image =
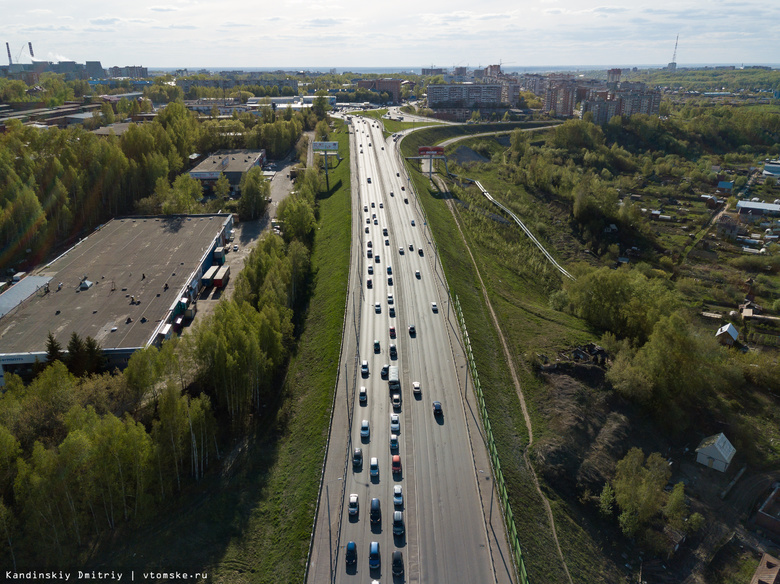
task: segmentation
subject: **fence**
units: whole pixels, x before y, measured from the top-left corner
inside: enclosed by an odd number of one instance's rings
[[[458,297],[455,296],[455,307],[458,320],[462,333],[470,370],[473,381],[474,392],[477,398],[479,410],[482,420],[494,475],[494,481],[499,497],[504,515],[509,542],[518,571],[521,584],[529,584],[529,579],[524,564],[523,556],[511,507],[490,422],[486,408],[483,394],[467,330]]]

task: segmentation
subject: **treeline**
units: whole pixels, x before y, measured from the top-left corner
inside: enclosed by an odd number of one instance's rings
[[[284,238],[267,233],[248,256],[244,269],[237,277],[234,297],[220,301],[213,314],[195,324],[192,334],[135,352],[123,373],[91,375],[86,367],[79,378],[60,360],[52,360],[27,387],[14,374],[7,377],[5,392],[0,395],[0,528],[3,565],[16,568],[67,566],[85,546],[105,537],[121,524],[133,524],[151,517],[189,482],[199,480],[221,456],[220,444],[248,431],[251,414],[268,413],[276,403],[279,384],[296,341],[296,317],[301,323],[310,290],[311,275],[310,253],[315,223],[299,220],[295,232],[286,231]],[[316,196],[323,184],[319,171],[310,168],[301,176],[291,202],[280,210],[280,220],[296,225],[295,216],[316,218]],[[63,355],[60,344],[50,335],[51,356]],[[73,356],[62,357],[72,367]]]
[[[162,110],[154,122],[132,126],[120,137],[101,138],[78,126],[62,130],[54,128],[43,131],[11,122],[6,133],[0,136],[0,264],[2,271],[24,258],[35,264],[60,245],[68,245],[112,217],[137,211],[150,212],[178,212],[195,210],[201,197],[200,186],[186,176],[180,176],[188,167],[189,156],[195,152],[207,152],[226,147],[265,148],[271,157],[280,156],[295,146],[304,131],[314,129],[318,120],[314,113],[272,112],[258,119],[253,116],[231,123],[210,122],[203,124],[180,103],[171,103]],[[150,208],[149,199],[139,207],[139,202],[154,197]],[[246,137],[237,141],[233,134]]]
[[[780,71],[759,69],[726,69],[690,70],[682,69],[672,72],[665,69],[653,69],[630,74],[624,79],[632,81],[643,81],[652,85],[680,88],[689,91],[737,91],[743,89],[750,91],[765,90],[780,90]]]

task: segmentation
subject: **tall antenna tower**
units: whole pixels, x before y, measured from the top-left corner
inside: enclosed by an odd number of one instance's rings
[[[679,33],[676,38],[675,46],[673,56],[672,62],[671,62],[667,65],[667,69],[670,71],[675,71],[677,66],[676,59],[676,54],[678,45],[679,37]]]

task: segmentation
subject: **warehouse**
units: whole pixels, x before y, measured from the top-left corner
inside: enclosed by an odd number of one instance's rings
[[[210,156],[189,172],[190,177],[200,180],[206,194],[210,194],[221,173],[229,180],[231,193],[240,194],[239,186],[242,178],[251,168],[257,166],[262,167],[266,161],[265,150],[220,150]]]
[[[5,385],[5,373],[10,372],[25,376],[31,375],[35,361],[46,361],[46,338],[50,332],[65,347],[74,331],[82,338],[93,337],[102,347],[110,367],[123,368],[134,351],[169,338],[196,299],[201,286],[201,277],[214,261],[214,249],[226,245],[233,227],[233,216],[229,214],[204,215],[125,217],[111,220],[47,265],[41,267],[0,295],[0,353],[0,386]]]

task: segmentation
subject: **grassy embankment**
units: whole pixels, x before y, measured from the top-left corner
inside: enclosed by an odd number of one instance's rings
[[[384,127],[384,131],[385,137],[389,136],[394,133],[404,130],[430,126],[441,125],[441,122],[434,120],[427,122],[406,122],[384,119],[381,117],[387,114],[388,109],[377,109],[375,110],[366,110],[354,113],[358,115],[371,118],[381,121]]]
[[[547,516],[522,455],[528,439],[519,400],[511,380],[500,345],[472,264],[443,195],[415,170],[410,171],[432,228],[452,292],[458,295],[463,308],[510,497],[530,579],[536,583],[558,583],[566,580],[555,549]],[[594,336],[583,322],[549,308],[547,289],[535,263],[524,266],[512,260],[513,255],[534,256],[527,248],[530,244],[523,234],[513,235],[519,228],[494,221],[488,213],[496,213],[487,206],[480,213],[473,210],[483,205],[476,199],[471,199],[471,211],[456,203],[459,218],[468,246],[474,255],[489,297],[508,341],[530,412],[536,442],[549,431],[540,410],[541,403],[549,399],[547,387],[525,366],[525,355],[593,340]],[[564,555],[575,581],[602,582],[611,575],[605,560],[593,541],[580,525],[580,519],[543,483],[543,488],[551,502]],[[403,140],[404,155],[410,155],[421,145],[432,145],[457,135],[504,130],[507,124],[482,124],[471,126],[450,126],[417,132]],[[498,192],[505,192],[509,187],[489,174],[476,176]]]
[[[330,171],[332,190],[319,198],[319,218],[312,258],[314,273],[313,290],[303,331],[288,371],[277,410],[259,421],[254,432],[241,447],[232,445],[225,454],[235,456],[231,462],[224,461],[221,476],[209,476],[180,497],[173,508],[159,514],[153,523],[134,533],[121,534],[121,550],[105,550],[96,560],[104,567],[117,566],[140,569],[158,568],[207,572],[209,581],[231,584],[252,583],[298,583],[302,581],[306,563],[340,351],[348,275],[351,213],[348,133],[344,130],[332,135],[340,144],[344,159]]]

